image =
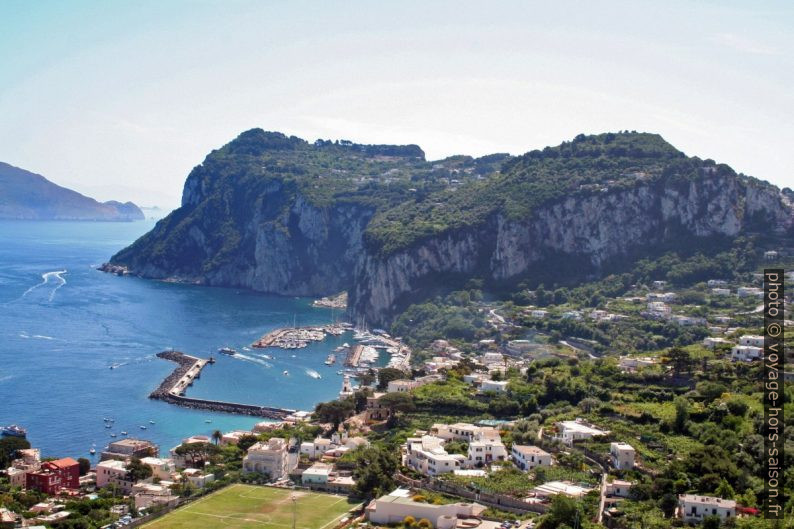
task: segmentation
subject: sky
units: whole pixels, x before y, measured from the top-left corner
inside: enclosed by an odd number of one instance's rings
[[[521,153],[571,139],[578,134],[625,130],[656,132],[685,153],[728,163],[738,171],[784,186],[794,187],[794,2],[668,1],[509,2],[423,1],[205,1],[151,0],[102,2],[5,0],[0,3],[0,160],[26,169],[101,200],[132,200],[143,206],[177,207],[185,177],[210,152],[252,127],[278,131],[308,139],[347,139],[360,143],[419,144],[432,160],[455,154]]]

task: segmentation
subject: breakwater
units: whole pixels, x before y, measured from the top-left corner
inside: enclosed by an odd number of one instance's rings
[[[157,357],[177,363],[178,365],[149,396],[149,398],[161,400],[180,406],[189,408],[254,416],[281,420],[294,413],[297,410],[205,399],[197,399],[184,396],[186,388],[191,385],[194,379],[199,377],[201,371],[207,364],[208,360],[197,358],[178,351],[165,351],[157,354]]]

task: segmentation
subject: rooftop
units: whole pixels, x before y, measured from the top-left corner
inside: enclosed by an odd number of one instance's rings
[[[512,449],[515,451],[524,455],[548,455],[550,454],[536,446],[528,445],[513,445]]]
[[[679,497],[679,501],[690,503],[695,503],[703,505],[718,505],[727,508],[736,508],[736,503],[734,500],[718,498],[719,497],[703,496],[688,494],[681,494]]]

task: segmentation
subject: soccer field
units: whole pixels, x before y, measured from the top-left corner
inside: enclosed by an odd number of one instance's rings
[[[334,495],[269,487],[235,484],[192,502],[143,526],[148,529],[291,529],[293,522],[293,496],[295,499],[296,529],[330,529],[350,510],[358,504],[348,502],[346,497]]]

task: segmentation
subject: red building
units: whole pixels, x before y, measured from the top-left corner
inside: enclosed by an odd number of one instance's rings
[[[29,472],[26,476],[26,488],[37,490],[46,494],[53,495],[59,493],[62,488],[71,489],[79,489],[79,463],[70,457],[56,460],[43,462],[40,469],[33,472]]]

